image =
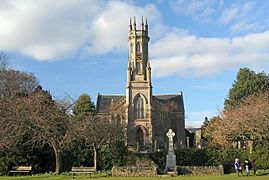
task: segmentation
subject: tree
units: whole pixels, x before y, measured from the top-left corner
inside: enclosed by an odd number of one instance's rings
[[[254,151],[253,152],[250,157],[252,162],[255,161],[259,168],[264,169],[264,170],[269,168],[269,142],[267,141],[263,141],[265,142],[260,143],[256,146]]]
[[[217,123],[211,125],[215,127],[211,129],[207,129],[211,135],[212,141],[211,139],[211,144],[215,146],[221,147],[223,148],[229,146],[234,142],[239,141],[247,141],[249,140],[253,142],[260,142],[266,139],[268,139],[269,135],[268,128],[269,130],[269,90],[263,93],[252,95],[247,98],[242,102],[240,107],[235,107],[227,109],[222,115],[220,120],[215,122]]]
[[[4,52],[0,52],[0,71],[9,69],[8,57],[7,56]]]
[[[55,155],[56,172],[58,175],[61,171],[61,156],[63,152],[74,139],[75,141],[75,135],[72,121],[70,117],[65,112],[61,106],[55,102],[47,91],[45,91],[39,86],[35,91],[29,94],[20,94],[11,98],[2,98],[0,104],[0,136],[3,137],[0,141],[0,146],[6,148],[10,148],[16,139],[26,133],[28,134],[28,141],[26,142],[29,146],[36,147],[41,147],[45,145],[49,145],[53,150]]]
[[[83,95],[80,95],[76,103],[75,104],[73,111],[73,112],[76,116],[81,115],[88,115],[92,113],[94,113],[95,109],[94,103],[91,100],[90,96],[86,94],[81,94]]]
[[[77,132],[79,132],[80,139],[85,142],[85,144],[93,148],[94,158],[94,167],[96,170],[97,166],[97,155],[99,150],[103,147],[107,146],[112,143],[123,139],[123,129],[122,125],[114,121],[111,121],[109,117],[107,116],[85,116],[82,120],[75,122],[79,125],[75,126],[77,127]]]
[[[241,103],[243,102],[245,98],[251,95],[263,92],[269,89],[269,77],[264,73],[257,73],[254,71],[252,71],[247,68],[241,68],[237,74],[236,79],[233,84],[232,87],[229,92],[228,96],[225,100],[224,104],[224,108],[225,110],[231,107],[240,107]]]
[[[209,146],[214,146],[210,143],[212,143],[212,140],[215,132],[218,127],[221,120],[220,116],[216,116],[212,117],[208,122],[208,119],[206,119],[202,127],[202,137],[206,139],[209,144]]]

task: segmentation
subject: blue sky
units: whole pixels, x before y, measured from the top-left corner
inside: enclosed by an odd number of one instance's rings
[[[148,17],[150,41],[149,46],[150,50],[149,54],[153,73],[152,81],[154,94],[178,93],[183,90],[185,106],[187,126],[199,126],[206,115],[210,117],[216,114],[222,109],[224,99],[227,95],[230,88],[240,67],[247,67],[257,71],[263,71],[269,74],[269,1],[225,0],[167,0],[145,1],[141,0],[135,1],[129,0],[123,1],[87,0],[0,0],[0,50],[5,51],[8,55],[13,68],[35,73],[44,89],[50,90],[54,98],[61,98],[67,94],[76,99],[81,93],[88,93],[95,102],[98,91],[102,94],[125,94],[127,62],[128,58],[128,29],[129,17],[137,16],[138,26],[141,16]]]

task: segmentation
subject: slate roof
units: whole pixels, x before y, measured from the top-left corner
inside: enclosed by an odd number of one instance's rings
[[[154,100],[160,102],[158,103],[163,102],[163,103],[171,101],[176,103],[176,105],[177,103],[179,107],[179,111],[184,112],[184,106],[183,97],[182,93],[178,94],[174,94],[158,95],[153,95],[153,103],[154,101]]]
[[[109,110],[109,108],[113,100],[114,102],[119,101],[125,99],[125,95],[104,95],[98,94],[97,101],[97,109],[96,107],[97,113],[107,113]]]
[[[104,95],[98,94],[97,101],[97,113],[107,113],[112,102],[112,101],[115,102],[120,101],[125,99],[125,95]],[[184,107],[182,93],[178,94],[174,94],[158,95],[153,95],[153,102],[156,101],[157,101],[160,103],[164,103],[170,101],[172,101],[178,104],[180,108],[179,110],[182,112],[184,112]]]

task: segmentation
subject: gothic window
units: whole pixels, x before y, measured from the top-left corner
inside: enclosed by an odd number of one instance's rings
[[[140,53],[141,51],[141,47],[140,42],[137,42],[136,45],[136,52]]]
[[[136,65],[136,73],[141,73],[141,63],[137,62]]]
[[[134,110],[135,114],[135,119],[143,119],[144,117],[144,102],[143,98],[139,95],[135,100],[134,104],[135,112]]]

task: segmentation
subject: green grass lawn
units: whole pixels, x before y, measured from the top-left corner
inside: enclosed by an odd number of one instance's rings
[[[148,180],[156,180],[165,179],[170,180],[168,179],[179,180],[238,180],[242,179],[257,180],[269,180],[269,170],[264,171],[262,170],[258,170],[257,175],[258,176],[252,176],[254,175],[248,176],[242,176],[238,177],[237,174],[234,173],[226,175],[217,176],[213,175],[205,176],[183,176],[171,177],[167,176],[147,177],[104,177],[105,173],[100,173],[92,175],[91,179],[100,180],[139,180],[143,179]],[[72,175],[68,173],[60,175],[55,175],[52,173],[49,173],[37,175],[27,176],[0,176],[0,180],[86,180],[90,179],[90,175],[76,175],[74,179],[73,179]]]
[[[167,177],[102,177],[94,175],[92,178],[94,180],[94,179],[99,180],[141,180],[139,179],[152,180],[169,179],[178,180],[238,180],[242,179],[257,180],[267,180],[269,179],[269,175],[267,174],[260,174],[256,176],[248,176],[250,177],[245,176],[241,176],[239,177],[235,174],[228,174],[230,175],[214,176],[187,176]],[[71,175],[57,175],[59,176],[51,175],[34,175],[32,176],[0,176],[0,180],[73,180],[73,179]],[[86,180],[90,179],[88,175],[83,175],[79,176],[75,176],[75,180]]]

